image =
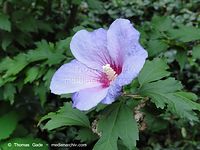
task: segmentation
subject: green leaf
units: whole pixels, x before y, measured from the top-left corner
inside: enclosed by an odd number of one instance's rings
[[[146,62],[138,77],[138,80],[141,86],[146,83],[158,80],[162,78],[170,75],[170,73],[165,69],[168,69],[168,65],[161,59],[157,59],[157,58],[151,61],[146,61]]]
[[[44,84],[41,83],[41,84],[35,87],[35,94],[39,96],[40,102],[42,106],[44,105],[47,99],[47,89],[44,85]]]
[[[183,118],[187,118],[187,119],[192,121],[195,120],[193,121],[198,121],[198,119],[197,114],[192,110],[196,110],[200,111],[200,104],[197,103],[193,101],[194,99],[194,95],[192,96],[186,92],[177,92],[175,93],[167,95],[169,96],[167,97],[171,100],[169,104],[168,105],[170,106],[168,106],[170,110],[171,111],[177,114],[178,115]],[[197,100],[196,98],[195,100]]]
[[[29,82],[30,83],[31,83],[37,78],[39,71],[38,67],[33,67],[29,69],[26,73],[26,77],[24,81],[25,84]]]
[[[5,14],[0,13],[0,29],[7,31],[11,32],[9,31],[11,31],[11,24],[9,20],[9,16]]]
[[[197,99],[197,98],[195,94],[185,92],[181,92],[182,86],[180,83],[172,78],[169,78],[165,80],[159,80],[159,81],[146,84],[140,89],[140,93],[141,95],[150,97],[152,102],[158,107],[156,108],[161,108],[163,109],[166,105],[168,109],[168,110],[182,118],[184,118],[193,121],[198,121],[198,117],[196,117],[196,113],[192,110],[199,110],[200,112],[200,104],[199,104],[193,101]]]
[[[200,29],[192,26],[189,26],[179,25],[179,28],[177,29],[171,29],[168,31],[171,38],[176,39],[183,42],[188,42],[198,40],[200,40]]]
[[[140,90],[140,94],[144,96],[148,96],[151,97],[151,101],[156,104],[157,108],[164,108],[168,100],[166,98],[166,94],[168,93],[172,93],[178,91],[182,89],[182,87],[181,83],[177,81],[173,78],[169,78],[165,80],[160,80],[156,82],[148,83],[142,86],[142,88]]]
[[[192,53],[193,58],[198,59],[200,59],[200,45],[198,45],[194,47],[193,46]]]
[[[7,141],[2,144],[1,144],[0,148],[4,149],[2,150],[8,150],[6,149],[13,150],[20,150],[18,149],[23,150],[36,150],[34,149],[41,150],[48,150],[49,148],[48,149],[48,144],[44,141],[42,139],[30,137],[27,137],[23,138],[14,138]],[[14,145],[17,144],[15,143],[20,144],[22,145],[23,144],[27,146],[19,146],[21,147]],[[37,146],[39,147],[36,147]]]
[[[117,143],[118,137],[121,139],[125,146],[126,145],[130,150],[133,149],[136,145],[136,140],[138,140],[139,139],[138,132],[137,124],[133,116],[133,114],[130,108],[124,104],[118,103],[112,105],[106,109],[107,111],[105,115],[101,118],[98,125],[98,129],[102,134],[102,135],[99,141],[95,144],[94,149],[95,150],[107,149],[112,150],[116,150],[117,148]]]
[[[7,48],[11,43],[13,39],[12,40],[12,35],[9,34],[5,34],[7,35],[3,35],[5,36],[3,37],[1,45],[3,50],[6,50]]]
[[[8,83],[4,86],[3,97],[5,100],[9,100],[11,104],[14,102],[14,98],[16,93],[16,89],[14,85],[15,84]]]
[[[64,51],[60,50],[56,50],[53,44],[51,43],[46,42],[48,41],[43,40],[37,43],[37,48],[36,50],[32,50],[27,53],[27,58],[29,62],[33,62],[43,60],[45,60],[45,63],[50,66],[56,64],[58,64],[65,59],[65,56],[61,53]]]
[[[172,28],[172,21],[169,17],[163,16],[154,16],[152,19],[152,26],[157,30],[163,31],[167,31],[168,29]]]
[[[147,49],[149,54],[149,56],[154,56],[164,51],[166,51],[169,46],[164,42],[162,40],[158,39],[153,39],[149,41],[147,47],[148,45]]]
[[[148,128],[146,128],[152,132],[160,132],[158,131],[163,130],[167,128],[169,124],[169,122],[165,120],[162,119],[162,117],[156,116],[157,115],[150,113],[152,112],[145,112],[145,123],[146,121]]]
[[[176,59],[178,62],[180,66],[181,70],[183,69],[185,65],[188,60],[187,56],[187,52],[185,51],[177,51]]]
[[[2,140],[8,138],[9,138],[9,137],[13,132],[17,126],[18,121],[18,117],[16,112],[12,111],[0,117],[0,127],[1,131],[0,136],[0,140]]]
[[[54,113],[50,113],[43,117],[41,119],[39,123],[39,124],[43,121],[47,119],[51,119],[44,125],[43,129],[52,130],[61,127],[65,126],[76,125],[86,127],[90,127],[90,123],[87,116],[82,112],[76,109],[72,108],[72,105],[70,103],[66,103],[60,110]]]
[[[103,6],[101,1],[97,0],[93,1],[95,0],[87,0],[88,6],[93,9],[98,10],[102,9],[102,5]]]
[[[76,139],[81,141],[81,143],[87,142],[85,143],[90,143],[98,139],[98,136],[94,133],[93,133],[91,129],[87,128],[81,128],[78,132],[78,137],[77,135]]]
[[[27,58],[26,60],[26,55],[24,54],[20,54],[18,55],[13,58],[13,59],[8,62],[7,66],[7,70],[5,74],[4,73],[3,78],[6,78],[12,75],[16,75],[17,74],[28,65]]]
[[[132,111],[128,106],[124,105],[122,105],[119,112],[117,120],[117,124],[116,124],[118,132],[119,137],[121,138],[123,143],[131,150],[136,146],[136,140],[139,140],[139,134],[138,136],[139,130],[138,132],[137,124],[133,116],[133,112]]]

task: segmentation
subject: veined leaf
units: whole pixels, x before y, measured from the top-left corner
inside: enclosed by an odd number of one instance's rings
[[[185,92],[181,92],[182,86],[179,82],[171,78],[169,78],[165,80],[158,80],[160,81],[145,84],[140,90],[141,95],[147,96],[151,98],[151,101],[158,107],[156,108],[161,108],[163,109],[166,105],[168,109],[168,110],[182,118],[184,118],[192,121],[196,121],[199,119],[196,117],[196,113],[192,110],[199,110],[200,112],[200,104],[199,104],[193,101],[197,99],[197,97],[193,94]]]
[[[42,121],[49,119],[51,119],[44,125],[43,129],[52,130],[60,127],[72,125],[76,125],[85,127],[89,127],[90,125],[88,118],[84,113],[76,109],[72,108],[72,105],[70,103],[66,103],[60,110],[55,113],[50,113],[40,119],[39,125]]]
[[[151,61],[146,61],[146,62],[138,77],[138,80],[141,86],[146,83],[158,80],[162,78],[170,75],[170,73],[165,69],[168,69],[168,65],[161,59],[155,59]]]
[[[189,26],[179,25],[179,28],[177,29],[172,29],[168,30],[170,37],[178,40],[184,42],[188,42],[198,40],[200,40],[200,29],[192,26]]]
[[[139,138],[138,135],[138,131],[137,124],[133,116],[133,114],[130,108],[124,104],[116,103],[107,108],[108,111],[104,115],[100,120],[98,125],[98,129],[102,134],[102,135],[99,141],[98,141],[94,147],[94,150],[99,150],[103,149],[116,150],[117,148],[117,143],[118,137],[119,137],[127,148],[131,150],[132,149],[136,146],[136,140],[140,139]]]

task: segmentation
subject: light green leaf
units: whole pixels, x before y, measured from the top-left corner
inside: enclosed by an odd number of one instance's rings
[[[28,65],[28,63],[26,59],[26,55],[24,54],[20,54],[16,56],[11,60],[9,62],[6,66],[7,66],[7,70],[5,74],[4,73],[3,78],[6,78],[12,75],[16,75],[17,74]]]
[[[200,45],[198,45],[194,47],[193,46],[192,53],[193,58],[198,59],[200,59]]]
[[[179,25],[179,28],[177,29],[171,29],[168,31],[171,38],[176,39],[183,42],[188,42],[198,40],[200,39],[200,29],[192,26],[189,26]]]
[[[158,39],[154,39],[149,41],[147,46],[149,46],[147,48],[149,56],[154,56],[164,51],[166,51],[169,46],[164,42],[162,40]]]
[[[157,58],[151,61],[146,61],[146,62],[138,77],[138,80],[141,86],[146,83],[158,80],[162,78],[170,75],[170,73],[165,69],[168,69],[168,65],[161,59],[157,59]]]
[[[11,29],[11,24],[9,20],[9,16],[5,15],[7,14],[0,13],[0,29],[7,31],[9,31],[10,33]]]
[[[152,19],[152,26],[157,30],[163,31],[167,31],[168,29],[172,28],[172,21],[169,17],[163,16],[154,16]]]
[[[169,78],[165,80],[160,80],[156,82],[148,83],[141,87],[140,92],[141,95],[151,97],[151,101],[158,107],[156,108],[162,108],[162,109],[166,106],[167,100],[165,97],[166,94],[168,93],[172,93],[178,91],[182,89],[182,85],[179,82],[172,78]]]
[[[0,117],[0,130],[1,128],[0,137],[0,141],[7,138],[12,134],[16,127],[18,122],[18,117],[16,112],[12,111],[13,112],[10,112]]]
[[[26,73],[26,77],[24,81],[25,84],[29,82],[30,83],[31,83],[37,78],[39,71],[38,67],[33,67],[29,69]]]
[[[97,0],[93,1],[95,0],[87,0],[88,6],[93,9],[99,10],[102,9],[102,5],[103,6],[101,1]]]
[[[193,121],[198,121],[198,118],[193,110],[199,110],[200,112],[200,104],[199,104],[193,101],[197,99],[197,98],[195,94],[184,92],[180,92],[181,88],[182,90],[182,85],[177,81],[171,78],[169,78],[165,80],[160,80],[156,82],[149,83],[144,85],[140,90],[141,95],[150,97],[152,99],[150,99],[158,108],[162,108],[163,109],[166,105],[168,109],[168,110],[182,118],[184,118]]]
[[[43,129],[52,130],[60,127],[72,125],[76,125],[85,127],[89,127],[90,125],[90,123],[87,116],[82,112],[76,109],[72,108],[72,105],[70,103],[66,103],[60,110],[55,113],[50,113],[43,117],[41,119],[39,123],[39,124],[43,121],[47,119],[51,119],[44,125]]]

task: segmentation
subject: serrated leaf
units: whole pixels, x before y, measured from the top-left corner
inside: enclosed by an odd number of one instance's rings
[[[36,150],[34,149],[43,150],[48,150],[49,148],[48,149],[48,144],[44,141],[42,139],[30,137],[27,137],[23,138],[14,138],[7,141],[2,144],[1,144],[0,148],[4,149],[2,150],[8,150],[6,149],[13,150],[28,150],[26,149],[31,150]],[[15,146],[15,143],[19,144],[23,144],[28,146]],[[40,146],[36,147],[36,145],[34,146],[33,144],[40,144]]]
[[[168,29],[172,28],[172,21],[169,17],[163,16],[154,16],[152,20],[152,26],[157,30],[163,31],[167,31]]]
[[[141,86],[146,83],[158,80],[162,78],[170,75],[171,74],[167,71],[166,70],[168,69],[168,65],[161,59],[155,59],[151,61],[146,61],[146,62],[138,77],[138,80]]]
[[[14,102],[14,98],[16,93],[16,89],[14,85],[15,84],[7,83],[4,87],[3,93],[3,97],[5,100],[9,100],[11,104]]]
[[[13,112],[10,112],[0,117],[0,130],[1,128],[0,137],[0,141],[7,138],[12,134],[16,127],[18,122],[18,117],[16,112],[12,111]]]
[[[31,83],[37,78],[39,71],[38,67],[33,67],[29,69],[26,73],[26,77],[24,81],[25,84],[29,82],[30,83]]]
[[[155,103],[157,107],[158,108],[162,108],[162,109],[166,106],[167,100],[165,97],[166,94],[168,93],[172,93],[178,91],[182,89],[182,87],[181,83],[177,81],[173,78],[169,78],[165,80],[160,80],[156,82],[148,83],[142,86],[142,88],[140,90],[140,94],[144,96],[148,96],[152,98],[151,101]]]
[[[192,53],[193,58],[198,59],[200,59],[200,45],[198,45],[194,47],[193,46]]]
[[[119,136],[124,144],[125,145],[131,150],[136,146],[136,141],[139,140],[139,136],[138,133],[139,133],[138,129],[137,124],[133,116],[133,112],[132,111],[128,106],[124,105],[123,104],[120,108],[119,113],[117,120],[117,124],[116,124]]]
[[[149,41],[147,46],[149,46],[147,48],[149,56],[154,56],[164,51],[166,51],[169,46],[164,42],[162,40],[158,39],[153,39],[155,40],[151,40]]]
[[[47,115],[41,118],[40,122],[39,122],[40,124],[43,120],[50,119],[44,126],[43,129],[52,130],[60,127],[72,125],[76,125],[85,127],[89,127],[90,125],[88,118],[84,113],[76,109],[72,108],[72,105],[70,103],[66,103],[60,110],[54,113],[50,113]]]
[[[81,128],[78,132],[77,134],[79,135],[76,137],[76,139],[81,141],[83,144],[83,142],[90,143],[98,139],[98,136],[94,133],[93,133],[91,129],[87,128]]]
[[[112,150],[116,150],[117,148],[117,141],[118,137],[121,138],[121,139],[126,146],[130,149],[133,149],[136,145],[136,140],[138,140],[138,130],[136,121],[134,119],[133,114],[129,107],[124,104],[117,103],[112,105],[106,109],[108,111],[104,115],[100,120],[98,126],[98,132],[99,130],[102,134],[102,135],[99,141],[95,144],[94,149],[95,150],[107,149]]]
[[[193,110],[199,110],[200,112],[200,104],[197,103],[192,100],[194,100],[198,97],[195,96],[195,94],[185,92],[181,92],[182,86],[179,82],[171,78],[169,78],[165,80],[159,80],[159,81],[146,84],[140,89],[140,93],[141,95],[150,97],[152,102],[158,107],[156,108],[161,108],[163,109],[166,105],[168,109],[168,110],[182,118],[184,118],[193,121],[198,121],[198,117],[197,119],[196,114]]]
[[[44,85],[44,84],[41,83],[41,84],[35,87],[35,94],[39,96],[39,99],[42,106],[44,105],[47,99],[47,89]]]
[[[171,38],[176,39],[183,42],[188,42],[198,40],[200,39],[200,29],[192,26],[189,26],[179,25],[179,28],[177,29],[171,29],[168,31]]]
[[[5,14],[1,13],[0,14],[0,29],[7,31],[9,31],[10,33],[11,29],[11,24],[9,20],[9,16]]]
[[[9,62],[7,65],[7,70],[5,74],[4,73],[3,78],[7,78],[9,76],[18,74],[23,68],[24,70],[24,66],[25,68],[27,64],[28,66],[27,58],[26,60],[26,55],[24,54],[20,54],[16,56],[10,61]]]

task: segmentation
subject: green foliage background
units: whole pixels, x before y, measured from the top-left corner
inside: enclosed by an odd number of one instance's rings
[[[153,150],[193,150],[200,149],[200,131],[199,114],[200,107],[199,103],[200,91],[200,27],[200,0],[137,0],[133,1],[127,0],[45,0],[0,0],[0,117],[0,149],[10,149],[7,144],[16,142],[27,143],[37,142],[46,145],[41,149],[50,149],[45,143],[87,143],[86,149],[104,149],[113,150],[118,148],[119,150],[130,149]],[[69,46],[70,41],[74,33],[82,29],[92,30],[101,27],[107,28],[116,18],[128,18],[141,33],[141,42],[149,54],[149,59],[146,63],[138,78],[123,89],[127,92],[140,97],[121,96],[119,101],[109,106],[100,105],[95,109],[83,113],[78,110],[72,109],[70,95],[57,96],[50,93],[49,88],[50,81],[53,74],[61,65],[68,62],[73,59]],[[139,120],[132,119],[138,114],[142,114],[142,118]],[[12,149],[19,149],[13,146]]]

